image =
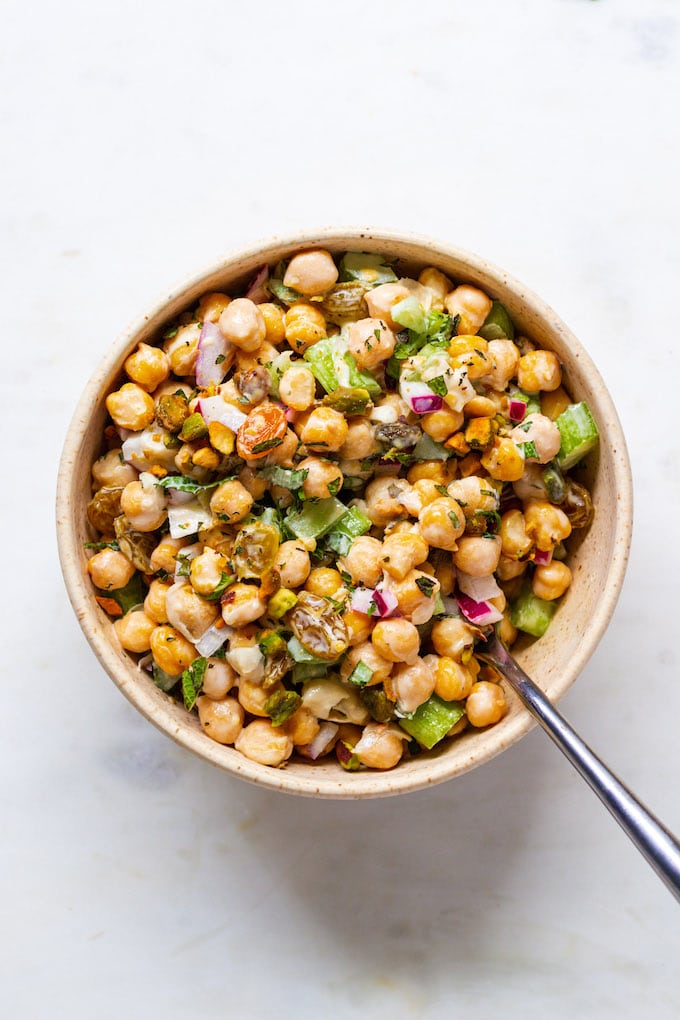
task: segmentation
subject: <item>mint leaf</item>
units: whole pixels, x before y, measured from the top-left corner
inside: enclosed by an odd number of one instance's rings
[[[192,710],[195,704],[199,693],[202,687],[207,667],[207,659],[204,657],[199,657],[193,661],[191,665],[182,674],[182,691],[184,703],[188,711]]]

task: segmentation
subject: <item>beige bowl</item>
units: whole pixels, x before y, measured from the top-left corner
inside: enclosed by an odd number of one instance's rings
[[[403,268],[435,265],[454,279],[473,283],[504,303],[519,328],[540,345],[555,351],[563,364],[565,384],[574,399],[588,401],[602,434],[599,453],[589,458],[589,480],[596,509],[595,520],[586,534],[577,533],[569,557],[574,579],[545,638],[534,642],[523,641],[514,647],[520,663],[552,700],[559,700],[579,674],[596,647],[612,615],[623,582],[632,528],[632,485],[625,441],[613,403],[590,357],[548,305],[503,271],[467,252],[415,236],[365,229],[331,229],[268,241],[230,256],[193,278],[152,306],[108,351],[84,391],[67,436],[60,466],[57,501],[57,525],[61,564],[70,600],[91,647],[117,686],[146,718],[184,747],[227,772],[263,786],[292,793],[331,798],[366,798],[409,792],[452,778],[493,758],[523,736],[534,725],[528,713],[509,690],[509,712],[499,724],[485,731],[467,732],[438,751],[422,754],[389,772],[345,773],[334,759],[317,763],[291,763],[283,770],[258,765],[203,735],[196,717],[159,690],[119,646],[109,617],[97,606],[86,570],[85,542],[92,538],[85,513],[90,491],[90,466],[98,453],[105,416],[105,396],[120,380],[123,361],[139,341],[153,341],[165,325],[207,291],[239,288],[263,262],[273,263],[304,247],[322,246],[332,251],[355,250],[382,252],[400,258]]]

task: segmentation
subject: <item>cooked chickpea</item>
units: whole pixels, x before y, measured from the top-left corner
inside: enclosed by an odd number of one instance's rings
[[[480,510],[496,510],[498,503],[498,496],[490,479],[472,474],[453,481],[448,486],[449,496],[458,503],[463,510],[466,517],[470,517]]]
[[[369,723],[364,729],[361,738],[354,748],[354,752],[357,756],[361,764],[367,767],[385,770],[390,769],[397,765],[403,754],[404,740],[398,733],[387,724]]]
[[[202,553],[192,559],[190,566],[190,582],[195,592],[202,596],[211,595],[220,584],[223,575],[227,570],[227,561],[225,556],[220,554],[210,547],[205,547]]]
[[[506,611],[498,626],[498,631],[500,639],[506,647],[510,647],[516,641],[518,634],[517,629],[512,622],[510,617],[510,613]]]
[[[510,381],[516,374],[520,358],[519,350],[511,340],[504,339],[489,340],[487,351],[487,356],[490,370],[483,378],[483,382],[496,391],[504,391]]]
[[[283,685],[279,682],[265,689],[262,684],[242,677],[238,681],[238,700],[242,707],[251,715],[263,718],[268,717],[264,707],[266,702],[271,695],[283,690]]]
[[[302,411],[307,410],[314,403],[316,388],[316,381],[310,369],[301,365],[293,365],[282,374],[279,386],[280,399],[287,405],[295,410]]]
[[[383,542],[382,548],[381,565],[386,572],[398,580],[402,580],[413,568],[425,562],[429,553],[428,545],[423,536],[415,532],[406,532],[388,535]]]
[[[525,466],[525,461],[512,438],[496,436],[492,445],[481,457],[481,465],[488,471],[490,476],[498,481],[511,482],[518,481],[522,476]]]
[[[474,681],[472,673],[458,661],[448,656],[443,656],[438,659],[435,669],[435,693],[445,701],[461,700],[467,698],[472,688]]]
[[[154,579],[151,583],[146,597],[144,601],[144,610],[147,616],[159,624],[167,622],[166,596],[171,585],[158,579]]]
[[[528,561],[519,561],[507,556],[501,554],[496,572],[497,576],[500,581],[510,581],[521,576],[526,572]]]
[[[533,462],[525,462],[525,467],[522,477],[513,483],[513,489],[516,496],[522,501],[529,500],[547,500],[547,488],[543,476],[544,469],[538,464]]]
[[[383,566],[382,562],[383,546],[380,541],[369,536],[359,536],[352,544],[346,556],[339,559],[338,564],[341,570],[347,571],[355,584],[362,582],[369,587],[375,587],[381,577]]]
[[[492,306],[492,301],[481,289],[468,285],[461,285],[456,288],[445,297],[444,304],[451,317],[460,316],[456,332],[461,335],[472,335],[477,334],[487,317]]]
[[[400,612],[414,624],[418,625],[428,622],[433,613],[436,596],[439,591],[439,582],[430,575],[422,571],[414,569],[401,581],[392,580],[390,589],[397,599]],[[423,591],[421,586],[425,586],[428,594]]]
[[[390,685],[396,698],[398,709],[405,713],[412,713],[422,704],[430,698],[435,689],[435,674],[430,664],[417,656],[411,664],[396,665],[390,678]]]
[[[238,348],[246,352],[255,351],[265,340],[266,328],[263,316],[258,306],[248,298],[237,298],[229,303],[219,317],[219,327],[225,338]]]
[[[472,689],[466,700],[466,713],[471,725],[479,728],[491,725],[498,722],[506,712],[507,704],[504,690],[499,684],[486,681],[479,681],[473,685]]]
[[[541,412],[553,421],[572,403],[571,398],[564,389],[560,386],[556,390],[542,393],[540,398]]]
[[[226,518],[230,524],[240,521],[249,513],[254,501],[253,497],[239,480],[224,481],[214,492],[210,500],[210,507],[213,513],[222,518]]]
[[[490,537],[464,536],[458,541],[458,548],[453,554],[453,560],[456,567],[464,572],[473,576],[486,576],[495,572],[501,553],[501,540],[499,536]]]
[[[227,661],[215,658],[209,658],[203,682],[202,693],[216,701],[222,700],[236,684],[236,673]]]
[[[311,449],[318,449],[322,452],[326,451],[331,452],[338,451],[346,441],[348,433],[348,424],[343,414],[329,407],[322,406],[314,409],[307,419],[300,432],[300,440]]]
[[[378,621],[373,630],[371,637],[372,643],[377,652],[386,660],[397,663],[401,662],[411,664],[415,663],[420,649],[420,636],[416,626],[404,619],[389,619]]]
[[[296,352],[301,353],[327,335],[326,326],[326,321],[320,309],[310,304],[300,303],[292,306],[284,315],[285,338],[291,348]]]
[[[295,747],[305,746],[311,743],[320,731],[320,724],[318,720],[311,711],[303,705],[283,724],[282,728],[288,735],[291,739]]]
[[[530,500],[524,505],[524,512],[527,534],[535,543],[538,549],[546,552],[550,551],[561,542],[568,538],[572,530],[570,522],[565,513],[558,507],[546,501]]]
[[[400,324],[393,320],[390,313],[393,306],[411,295],[410,291],[403,283],[386,283],[372,289],[365,294],[365,302],[371,317],[382,320],[388,329],[397,332],[403,328]]]
[[[202,297],[199,301],[197,311],[197,317],[200,322],[210,322],[214,323],[218,322],[221,314],[230,303],[232,299],[227,295],[220,292],[209,292]]]
[[[326,250],[319,249],[299,253],[292,258],[287,268],[283,281],[284,286],[288,287],[305,296],[315,296],[322,295],[332,288],[338,278],[338,270],[330,253]]]
[[[166,594],[166,611],[169,623],[189,640],[193,642],[199,639],[204,632],[218,620],[219,611],[218,606],[203,599],[196,593],[190,584],[175,583],[171,586]]]
[[[180,327],[176,335],[164,343],[164,350],[169,359],[171,370],[176,376],[190,376],[195,374],[196,361],[201,330],[200,324],[194,322]]]
[[[265,339],[258,347],[251,351],[235,348],[235,367],[238,372],[250,372],[263,367],[276,358],[279,353],[278,349]],[[263,306],[258,304],[258,309],[261,310]],[[269,383],[267,383],[267,391],[269,388]],[[264,376],[260,377],[264,382]],[[244,407],[243,402],[239,406]],[[253,399],[253,403],[258,402]]]
[[[150,560],[151,567],[153,572],[163,571],[169,574],[174,573],[176,566],[176,558],[179,551],[187,545],[189,540],[185,538],[175,539],[166,534],[150,555]]]
[[[154,660],[159,667],[170,676],[176,676],[182,673],[198,657],[195,648],[179,631],[168,625],[160,625],[153,630],[150,637],[150,645]]]
[[[520,509],[511,509],[502,515],[501,520],[500,535],[501,539],[503,556],[516,560],[526,556],[530,551],[533,544],[531,538],[527,535],[524,515]]]
[[[457,547],[457,540],[465,531],[465,516],[461,507],[453,498],[441,497],[423,508],[419,515],[419,529],[422,536],[429,546],[454,551]]]
[[[123,648],[132,652],[141,653],[148,651],[151,647],[150,642],[151,635],[156,627],[156,622],[147,615],[145,611],[137,610],[126,613],[122,618],[114,620],[114,628],[119,641]]]
[[[155,477],[148,473],[143,473],[139,480],[128,483],[121,494],[121,508],[132,528],[140,532],[154,531],[162,525],[167,517],[165,492],[156,483]]]
[[[135,383],[125,383],[117,390],[108,395],[106,399],[106,407],[115,424],[123,428],[135,431],[141,431],[150,425],[154,418],[155,410],[153,398],[143,389]]]
[[[456,574],[451,557],[438,557],[435,563],[434,570],[435,576],[440,584],[440,594],[444,597],[450,596],[454,591]]]
[[[125,486],[128,482],[133,481],[138,477],[137,471],[123,460],[121,448],[115,448],[100,456],[94,463],[92,467],[92,476],[97,488],[104,487],[118,487]]]
[[[338,493],[343,483],[343,474],[336,463],[317,457],[307,457],[297,465],[297,469],[307,471],[307,476],[304,481],[302,487],[304,494],[307,498],[327,498]]]
[[[450,461],[424,461],[422,462],[416,462],[409,470],[407,474],[408,481],[412,484],[425,479],[430,480],[439,485],[449,485],[455,477],[456,465]]]
[[[433,481],[429,479],[421,479],[413,485],[414,492],[420,504],[420,511],[433,502],[441,497],[441,487]]]
[[[470,380],[480,380],[487,374],[489,367],[489,360],[487,355],[488,343],[484,338],[474,335],[462,334],[452,340],[450,348],[454,366],[465,369]]]
[[[130,379],[146,391],[153,391],[163,382],[167,379],[170,373],[170,362],[168,356],[162,349],[140,342],[136,351],[127,358],[124,364],[125,371]]]
[[[437,269],[433,267],[427,267],[421,271],[418,278],[418,282],[429,290],[432,295],[432,307],[441,311],[444,307],[444,300],[446,296],[452,289],[452,284],[449,278]]]
[[[369,686],[374,686],[384,682],[389,677],[393,667],[392,660],[384,658],[370,640],[366,640],[351,647],[340,668],[340,674],[342,679],[346,680],[358,664],[362,661],[372,672],[372,676],[369,682]]]
[[[297,452],[299,444],[298,438],[295,432],[289,428],[284,435],[282,443],[271,451],[264,460],[264,465],[268,467],[277,464],[281,465],[292,466],[293,458]]]
[[[517,371],[517,379],[519,387],[525,392],[532,393],[557,390],[561,383],[561,368],[559,360],[552,351],[544,350],[535,350],[525,354],[520,358]]]
[[[422,428],[434,441],[442,443],[454,433],[460,429],[464,422],[464,414],[460,411],[456,411],[444,404],[441,409],[422,416],[420,422]]]
[[[293,751],[293,743],[290,737],[280,728],[275,728],[269,720],[263,719],[257,719],[242,729],[235,742],[236,749],[250,759],[258,763],[275,767],[280,765],[289,758]]]
[[[301,587],[305,582],[310,572],[310,558],[308,550],[297,540],[290,540],[283,543],[279,546],[274,565],[279,573],[282,587],[290,589]]]
[[[459,662],[465,657],[469,656],[474,645],[474,632],[467,622],[461,617],[448,617],[436,621],[433,627],[431,637],[435,650],[439,655],[449,657]]]
[[[258,306],[265,322],[266,336],[266,342],[276,347],[284,340],[285,336],[284,314],[282,309],[277,305],[273,303],[261,303]]]
[[[348,632],[350,646],[354,646],[362,643],[368,640],[371,635],[371,620],[367,615],[351,609],[344,610],[343,619]]]
[[[260,500],[264,495],[267,490],[268,485],[267,480],[263,478],[253,467],[246,465],[238,472],[238,480],[251,495],[253,496],[254,500]]]
[[[566,564],[560,561],[553,560],[549,564],[536,566],[532,581],[532,591],[539,598],[547,600],[554,600],[561,597],[570,585],[572,578],[572,572]]]
[[[399,497],[406,498],[413,487],[404,479],[389,477],[376,477],[368,484],[365,491],[366,513],[375,525],[383,527],[395,518],[405,515],[406,509]]]
[[[241,627],[261,617],[266,612],[266,601],[261,595],[258,587],[250,584],[240,583],[235,583],[228,588],[223,597],[222,606],[222,617],[227,626]]]
[[[348,432],[345,440],[339,451],[340,457],[354,460],[360,460],[371,457],[379,448],[374,429],[370,422],[363,417],[348,421]]]
[[[371,370],[375,368],[382,362],[391,357],[395,346],[395,336],[384,321],[378,318],[366,318],[350,324],[348,332],[348,340],[349,350],[360,368]]]
[[[207,696],[199,696],[196,702],[200,723],[208,736],[219,743],[227,745],[233,744],[239,736],[242,730],[244,718],[244,711],[236,699],[232,697],[225,697],[220,700],[214,700]]]
[[[511,431],[510,437],[517,445],[533,443],[536,452],[535,456],[524,447],[526,461],[537,461],[541,464],[547,463],[555,457],[559,451],[561,443],[561,437],[558,428],[547,416],[537,413],[533,413]]]
[[[373,410],[370,414],[370,421],[384,423],[395,423],[402,415],[403,417],[414,416],[409,404],[397,393],[388,393],[377,401]]]
[[[108,591],[117,590],[123,588],[128,584],[135,572],[135,568],[122,552],[107,548],[96,553],[88,560],[87,567],[95,586],[100,589]]]

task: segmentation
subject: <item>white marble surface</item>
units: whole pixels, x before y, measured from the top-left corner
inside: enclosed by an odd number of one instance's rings
[[[237,245],[302,226],[357,222],[422,231],[480,252],[513,272],[551,302],[583,340],[610,385],[628,435],[636,485],[636,525],[630,569],[616,616],[598,652],[562,706],[575,725],[670,826],[680,831],[679,689],[676,645],[680,452],[677,422],[680,143],[676,124],[680,76],[680,9],[674,0],[560,0],[301,3],[130,2],[36,4],[11,0],[2,4],[0,112],[3,278],[3,648],[0,1000],[2,1016],[23,1018],[344,1017],[607,1018],[678,1017],[678,906],[546,737],[535,731],[502,758],[448,785],[393,801],[333,804],[291,799],[232,781],[177,748],[138,717],[102,672],[81,635],[62,588],[53,535],[53,486],[62,438],[80,390],[103,351],[122,327],[172,282]]]

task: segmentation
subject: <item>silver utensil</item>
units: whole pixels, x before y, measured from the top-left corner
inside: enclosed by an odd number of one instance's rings
[[[633,794],[608,768],[585,743],[509,653],[494,630],[488,634],[486,646],[478,649],[477,655],[498,669],[510,684],[525,706],[590,786],[675,897],[680,901],[680,842]]]

